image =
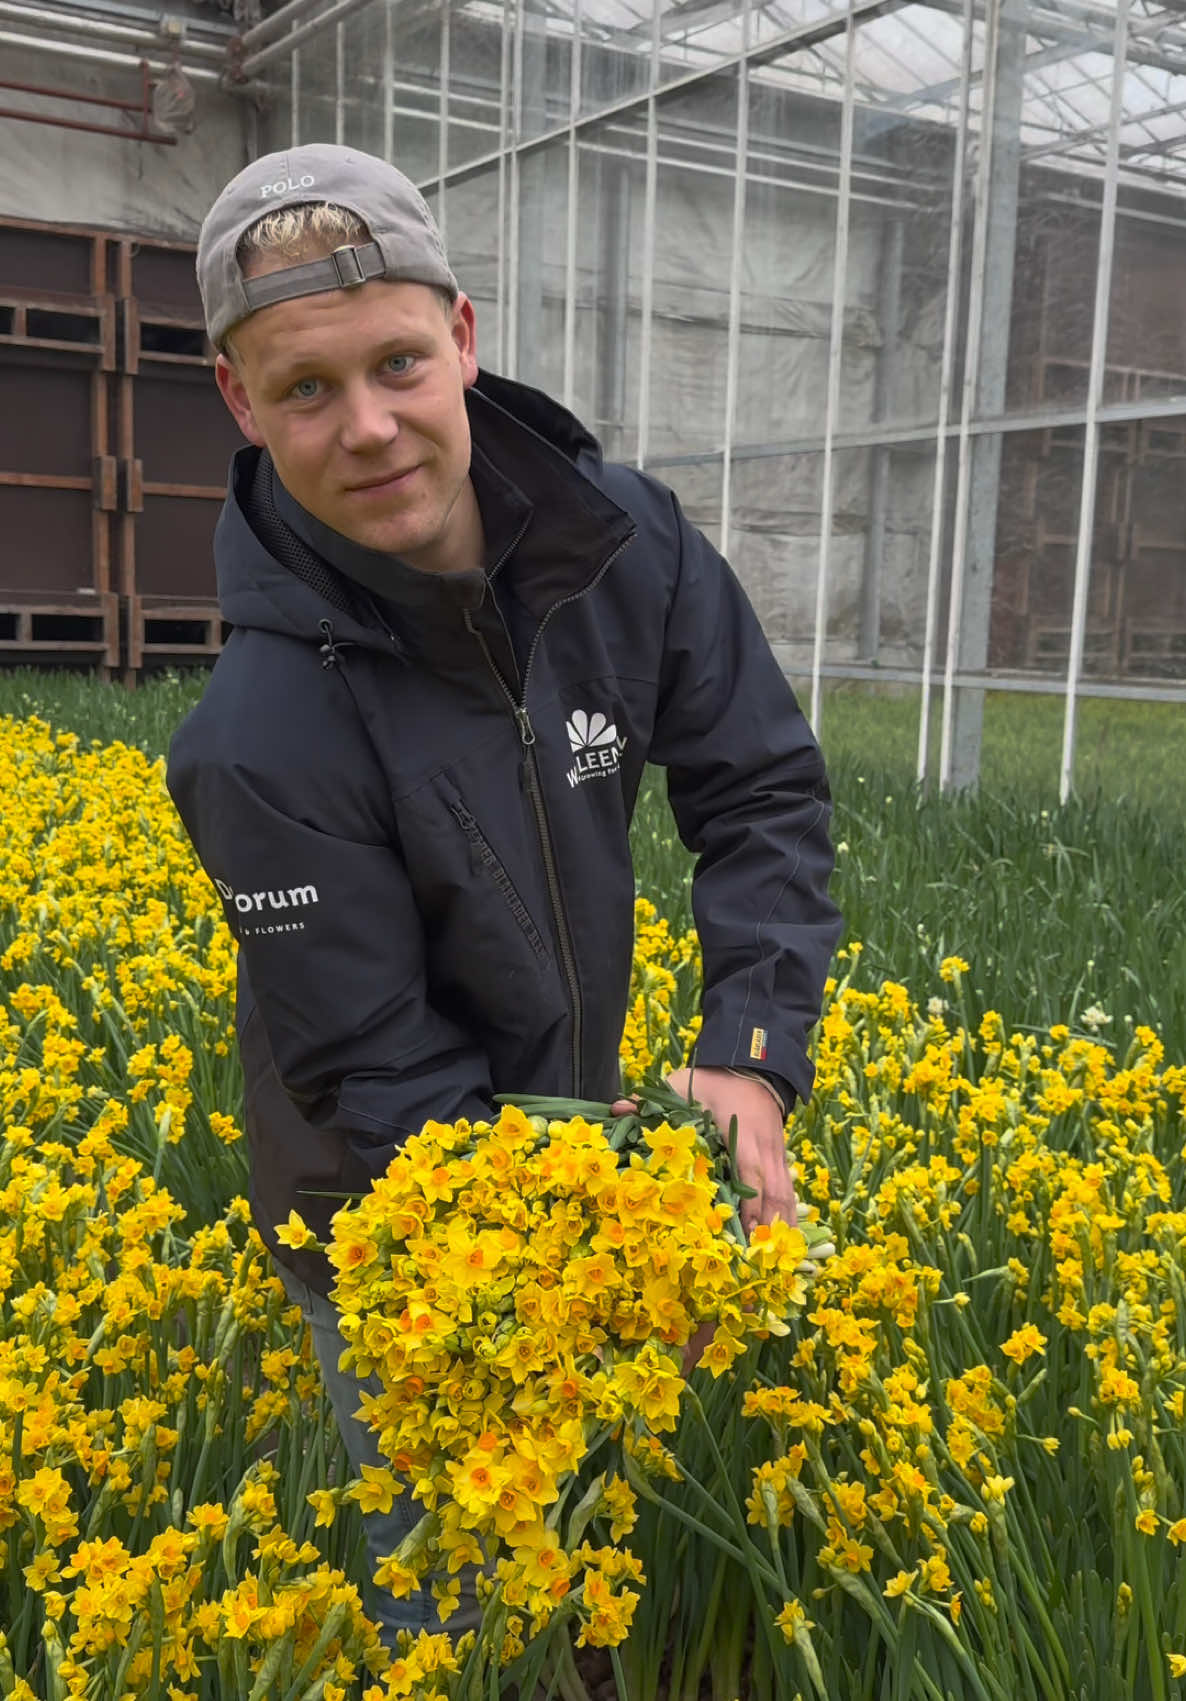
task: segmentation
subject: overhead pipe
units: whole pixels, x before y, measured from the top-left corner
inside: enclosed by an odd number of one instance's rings
[[[139,102],[14,81],[0,80],[0,89],[47,97],[57,100],[133,113],[140,119],[139,129],[130,130],[124,127],[36,112],[0,107],[0,118],[44,124],[53,127],[117,137],[117,139],[176,146],[177,136],[166,131],[151,129],[151,86],[148,64],[141,61],[142,91]]]
[[[152,132],[145,129],[130,130],[78,120],[21,111],[16,109],[0,107],[0,119],[15,121],[26,121],[54,127],[113,137],[123,140],[169,146],[177,145],[177,137],[171,134]]]
[[[76,0],[37,0],[26,0],[27,4],[68,14],[78,11],[93,19],[108,20],[124,24],[139,22],[142,27],[148,27],[161,12],[169,13],[168,5],[150,8],[136,0]],[[215,9],[212,15],[184,16],[187,27],[198,31],[204,40],[224,43],[237,33],[237,27]],[[215,5],[217,0],[195,0],[198,5]]]
[[[181,37],[175,43],[154,32],[112,22],[77,17],[22,4],[17,0],[0,0],[0,18],[9,18],[18,23],[51,28],[72,35],[94,36],[114,44],[121,43],[153,50],[159,53],[190,55],[221,64],[225,62],[226,52],[222,47]]]
[[[338,0],[330,8],[282,38],[243,59],[239,68],[245,76],[253,74],[320,32],[330,24],[340,22],[352,13],[371,3],[371,0]],[[284,14],[273,14],[273,19]]]
[[[7,31],[0,31],[0,46],[10,46],[38,52],[47,52],[77,59],[89,63],[115,65],[126,68],[138,69],[146,62],[143,57],[103,49],[89,44],[64,42],[38,37],[24,36]],[[222,73],[205,67],[184,66],[185,73],[189,78],[222,84]],[[149,66],[153,70],[167,71],[170,67],[168,63]]]
[[[322,0],[291,0],[283,6],[243,32],[240,39],[243,49],[249,52],[278,35],[284,34],[292,25],[300,20]]]
[[[0,79],[0,89],[34,95],[144,114],[146,109],[146,95],[137,101],[73,91],[51,86]]]

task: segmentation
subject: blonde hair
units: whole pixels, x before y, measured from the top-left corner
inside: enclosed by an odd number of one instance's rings
[[[279,208],[266,214],[246,231],[238,244],[237,257],[245,273],[250,272],[253,256],[276,255],[293,263],[306,258],[317,258],[337,247],[369,240],[370,232],[364,221],[351,211],[337,204],[321,202],[300,204]]]
[[[341,246],[371,241],[369,226],[357,214],[333,202],[292,204],[266,214],[249,227],[237,244],[236,257],[245,276],[252,275],[254,259],[273,255],[291,263],[320,258]],[[451,293],[444,288],[432,286],[444,312],[451,316],[454,303]],[[237,368],[238,357],[229,330],[221,344],[221,351]]]

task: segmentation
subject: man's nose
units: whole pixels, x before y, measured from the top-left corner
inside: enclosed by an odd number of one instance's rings
[[[345,392],[343,417],[340,438],[343,448],[352,453],[371,453],[389,446],[397,437],[399,428],[389,397],[370,384],[363,381]]]

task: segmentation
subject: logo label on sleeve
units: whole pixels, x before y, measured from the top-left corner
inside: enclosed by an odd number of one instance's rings
[[[749,1054],[751,1061],[762,1061],[766,1059],[768,1034],[766,1029],[761,1027],[754,1027],[752,1031]]]
[[[229,911],[233,909],[240,916],[253,918],[254,925],[240,925],[233,929],[240,937],[304,930],[304,922],[291,919],[275,919],[275,912],[301,908],[319,903],[317,888],[312,883],[292,888],[249,892],[237,892],[221,879],[215,878],[214,883]]]

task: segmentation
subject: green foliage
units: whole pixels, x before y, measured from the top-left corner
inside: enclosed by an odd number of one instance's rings
[[[917,697],[839,687],[826,696],[821,723],[835,801],[834,838],[839,848],[833,893],[846,918],[846,938],[864,943],[868,972],[926,985],[942,957],[956,952],[969,960],[974,1004],[1008,1011],[1013,1022],[1041,1026],[1097,1005],[1111,1018],[1104,1031],[1123,1040],[1132,1021],[1149,1021],[1163,1034],[1170,1055],[1186,1055],[1186,978],[1170,969],[1186,926],[1186,885],[1181,872],[1179,831],[1186,808],[1186,715],[1178,705],[1088,699],[1081,704],[1080,749],[1084,791],[1065,807],[1056,802],[1062,699],[1000,692],[987,696],[983,786],[979,792],[952,799],[919,792],[914,783],[918,713]],[[156,676],[133,692],[71,672],[0,672],[0,713],[41,714],[56,727],[106,742],[118,739],[161,754],[174,727],[198,699],[209,675],[202,671]],[[658,773],[644,786],[633,834],[638,890],[654,900],[677,933],[692,923],[688,888],[691,860],[678,841]]]
[[[1094,1005],[1110,1018],[1101,1028],[1123,1048],[1135,1021],[1156,1025],[1173,1057],[1186,1054],[1186,977],[1172,970],[1186,926],[1186,897],[1176,796],[1163,807],[1103,796],[1035,806],[1022,787],[943,798],[841,752],[831,763],[837,867],[831,891],[845,918],[845,940],[864,943],[867,971],[915,986],[929,984],[941,959],[958,953],[973,965],[969,985],[974,1008],[1006,1010],[1014,1023],[1036,1027],[1076,1019]],[[638,885],[678,930],[690,924],[691,859],[680,844],[665,802],[661,775],[654,774],[644,789],[633,829]]]
[[[1168,1085],[1142,1057],[1137,1022],[1161,1030],[1171,1064],[1186,1056],[1186,987],[1178,965],[1186,902],[1178,861],[1181,710],[1149,705],[1085,705],[1084,742],[1102,789],[1061,808],[1052,799],[1058,725],[1050,701],[989,703],[984,790],[952,800],[919,793],[913,782],[912,705],[841,693],[826,703],[825,734],[835,798],[836,897],[846,916],[853,986],[840,1028],[820,1029],[820,1093],[793,1128],[803,1191],[822,1211],[840,1250],[815,1290],[846,1312],[863,1276],[847,1252],[898,1235],[914,1274],[934,1270],[917,1321],[877,1313],[877,1350],[859,1376],[823,1320],[811,1353],[805,1329],[754,1350],[733,1378],[697,1378],[675,1442],[684,1480],[645,1494],[634,1544],[650,1576],[631,1637],[613,1657],[617,1701],[734,1701],[739,1696],[830,1696],[836,1701],[1014,1701],[1134,1701],[1169,1696],[1186,1631],[1179,1539],[1184,1539],[1182,1223],[1159,1215],[1183,1204],[1180,1111],[1166,1117]],[[860,1447],[883,1417],[885,1378],[916,1364],[934,1417],[935,1485],[960,1504],[943,1512],[951,1588],[910,1582],[934,1547],[872,1522],[861,1526],[876,1549],[874,1572],[847,1572],[818,1550],[830,1502],[868,1466]],[[0,712],[44,715],[55,727],[160,753],[206,676],[165,677],[132,694],[71,675],[0,675]],[[188,1328],[203,1365],[228,1358],[227,1408],[195,1403],[178,1442],[183,1510],[202,1492],[231,1503],[250,1461],[243,1392],[256,1364],[207,1347],[197,1319]],[[827,1402],[839,1387],[854,1418],[808,1437],[792,1511],[751,1524],[744,1509],[756,1465],[788,1448],[779,1415],[745,1420],[737,1401],[755,1376]],[[208,1221],[221,1146],[200,1116],[177,1147],[149,1097],[135,1101],[122,1141]],[[690,864],[652,774],[633,828],[639,888],[680,933],[690,918]],[[307,1487],[338,1481],[330,1429],[314,1419],[317,1447],[299,1452],[309,1417],[277,1406],[273,1423],[286,1520],[305,1534]],[[1011,1415],[977,1471],[964,1472],[948,1432],[955,1413],[949,1379],[981,1363],[992,1368],[994,1400]],[[185,1034],[196,1059],[195,1111],[228,1108],[231,1059],[207,1059],[200,1001],[183,1010],[165,980],[140,1042]],[[117,1104],[138,1067],[115,1007],[88,1051],[100,1096]],[[63,993],[42,955],[56,944],[43,916],[26,922],[37,947],[12,974],[56,988],[65,1014],[97,1020]],[[43,1017],[31,1010],[13,1061],[66,1091],[46,1061]],[[1101,1376],[1114,1363],[1139,1384],[1129,1439]],[[14,1559],[9,1623],[30,1659],[35,1645]],[[1002,1337],[1032,1323],[1045,1341],[1027,1368]],[[814,1621],[779,1643],[773,1614],[797,1600]],[[999,1059],[980,1017],[1002,1010],[1011,1036]],[[950,1088],[927,1083],[937,1046],[951,1054]],[[126,952],[98,960],[103,984],[119,985]],[[678,982],[671,1021],[689,1020],[690,978]],[[191,1224],[165,1231],[184,1271]],[[933,1601],[954,1589],[964,1616],[936,1618]],[[565,1701],[585,1694],[575,1668],[557,1674]],[[1042,1030],[1058,1021],[1076,1030],[1064,1054]],[[58,943],[76,950],[82,922],[71,911]],[[87,1318],[79,1334],[89,1354],[103,1338]],[[1031,1048],[1050,1066],[1024,1086]],[[998,1074],[1012,1108],[1003,1122],[994,1104]],[[338,1524],[332,1539],[351,1549],[357,1529]],[[1111,1052],[1093,1060],[1091,1034]]]
[[[1141,804],[1180,820],[1186,813],[1186,795],[1180,781],[1186,769],[1186,714],[1179,703],[1088,698],[1079,701],[1074,786],[1081,799],[1105,799],[1116,805]],[[913,785],[916,776],[920,707],[918,693],[909,687],[872,689],[840,683],[825,693],[820,721],[821,743],[831,767],[886,779],[889,789]],[[994,795],[1008,795],[1036,809],[1053,805],[1058,797],[1065,703],[1061,695],[999,691],[985,694],[981,770],[982,789]],[[931,697],[928,774],[933,781],[938,772],[943,694],[937,689]]]
[[[122,742],[140,747],[153,757],[165,753],[174,728],[198,701],[210,675],[205,669],[157,674],[135,690],[103,682],[81,671],[65,669],[48,671],[21,668],[0,672],[0,715],[44,718],[58,731],[74,731],[83,741]]]

